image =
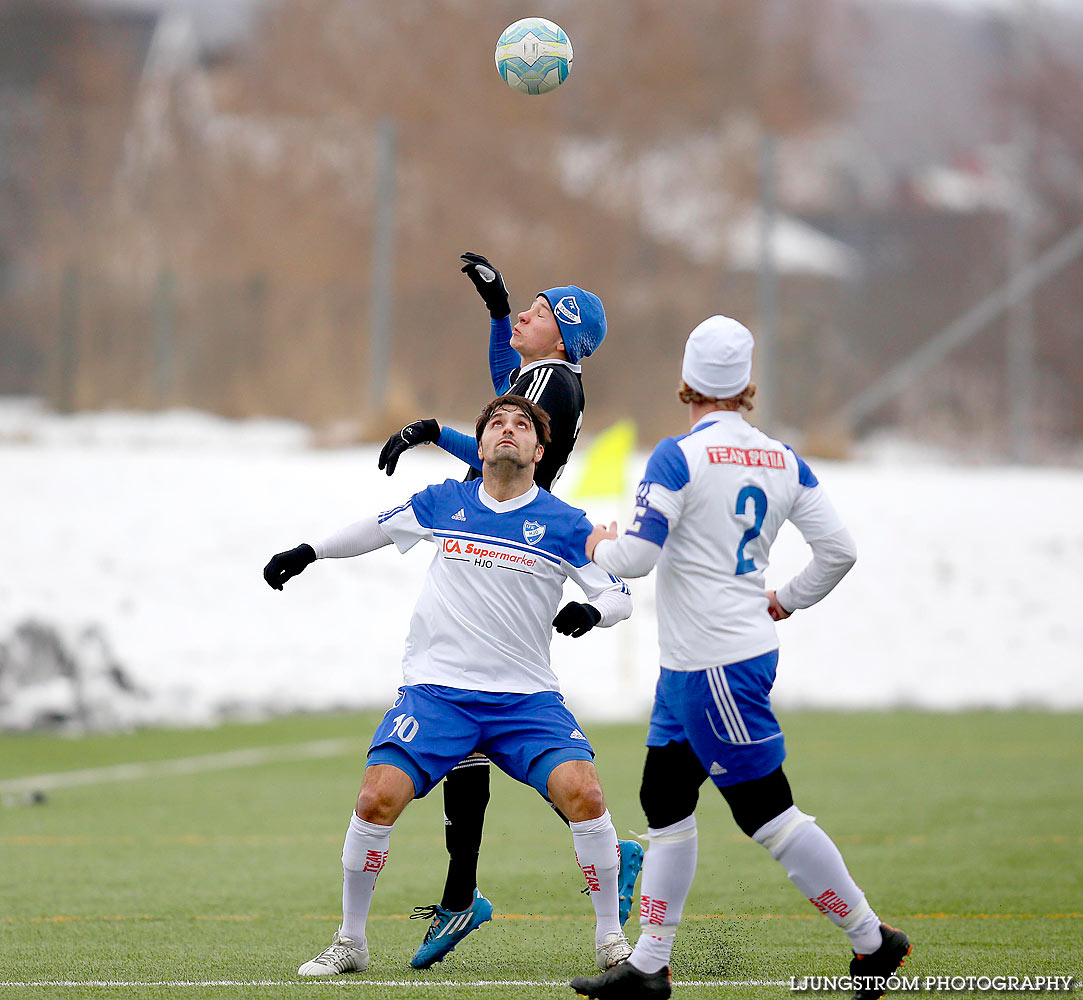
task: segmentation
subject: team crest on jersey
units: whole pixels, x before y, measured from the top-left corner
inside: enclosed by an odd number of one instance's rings
[[[568,324],[577,325],[581,323],[581,319],[580,310],[576,299],[574,295],[569,295],[560,299],[554,307],[553,310],[557,318]]]
[[[546,526],[534,521],[526,520],[523,526],[523,535],[526,542],[530,544],[536,544],[544,535],[546,531]]]

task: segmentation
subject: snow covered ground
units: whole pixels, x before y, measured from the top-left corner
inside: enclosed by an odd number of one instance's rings
[[[74,686],[101,724],[208,722],[230,715],[389,704],[400,679],[399,660],[411,610],[432,551],[422,544],[403,557],[392,547],[358,559],[316,564],[279,594],[266,587],[260,573],[270,555],[401,501],[419,487],[463,472],[455,460],[431,447],[409,452],[391,479],[376,470],[376,447],[313,451],[305,427],[281,421],[230,422],[199,413],[52,415],[21,401],[0,406],[0,726],[18,727],[70,700]],[[1083,708],[1083,471],[970,466],[939,459],[811,462],[858,541],[859,563],[827,601],[779,625],[782,647],[776,702],[780,707]],[[644,717],[657,671],[652,583],[632,581],[637,610],[628,623],[575,640],[555,635],[553,657],[570,708],[587,720]],[[15,638],[16,627],[30,621],[58,630],[81,679],[58,676],[36,685],[15,684],[26,649]],[[783,532],[767,580],[776,587],[804,564],[808,552],[796,532]],[[627,521],[630,498],[585,503],[593,519]],[[105,676],[114,659],[141,693],[126,693]],[[557,492],[568,496],[581,470],[573,459]],[[646,460],[642,453],[632,463],[628,480],[634,484]]]

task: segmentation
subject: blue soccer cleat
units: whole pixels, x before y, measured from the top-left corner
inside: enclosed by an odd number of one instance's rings
[[[644,849],[638,842],[630,840],[618,841],[620,864],[618,872],[619,918],[621,926],[625,924],[630,914],[634,898],[636,881],[643,865]]]
[[[474,899],[466,910],[457,912],[449,911],[438,905],[415,908],[410,919],[431,919],[431,923],[421,944],[409,963],[416,969],[427,969],[444,958],[468,934],[492,918],[493,910],[492,904],[475,889]]]

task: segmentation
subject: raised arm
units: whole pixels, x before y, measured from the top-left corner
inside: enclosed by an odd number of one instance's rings
[[[303,543],[296,548],[275,554],[265,567],[263,573],[265,581],[273,589],[281,591],[285,583],[302,572],[318,558],[348,558],[376,550],[393,542],[401,552],[406,552],[421,539],[432,540],[433,506],[433,486],[412,495],[405,503],[382,513],[354,522],[313,545]]]
[[[476,469],[481,470],[482,464],[478,454],[478,443],[475,437],[448,427],[442,427],[436,444],[441,448]]]
[[[507,393],[510,387],[510,374],[522,365],[522,358],[510,345],[512,326],[509,315],[499,319],[490,318],[489,362],[491,379],[495,392],[499,395]]]
[[[521,365],[521,357],[509,346],[512,332],[509,296],[500,272],[482,255],[470,251],[459,256],[463,263],[462,272],[468,276],[485,303],[491,317],[489,355],[490,372],[493,386],[498,395],[505,393],[510,385],[509,376],[512,371]]]
[[[377,515],[372,516],[349,525],[314,545],[303,543],[293,549],[275,554],[264,568],[264,579],[272,589],[281,591],[285,583],[302,572],[313,562],[321,558],[342,558],[360,555],[390,544],[392,539],[381,529]]]

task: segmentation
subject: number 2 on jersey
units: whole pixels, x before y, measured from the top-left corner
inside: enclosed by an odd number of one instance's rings
[[[767,497],[762,489],[756,486],[746,485],[738,494],[735,513],[740,516],[745,516],[747,509],[748,501],[752,500],[754,507],[754,524],[744,532],[736,551],[737,557],[735,575],[741,575],[754,571],[756,567],[753,559],[745,556],[744,552],[746,545],[760,535],[761,528],[767,511]]]

